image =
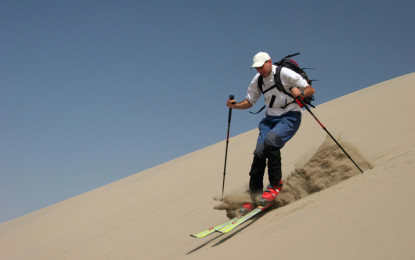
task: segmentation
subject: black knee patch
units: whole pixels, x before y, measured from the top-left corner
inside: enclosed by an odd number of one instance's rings
[[[264,141],[265,150],[266,149],[278,149],[282,148],[283,144],[281,137],[277,134],[273,132],[269,132],[266,137]]]

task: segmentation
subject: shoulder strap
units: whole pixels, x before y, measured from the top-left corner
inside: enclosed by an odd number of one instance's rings
[[[277,67],[276,72],[274,75],[274,79],[276,88],[280,91],[289,96],[295,99],[290,93],[286,91],[282,84],[280,77],[280,73],[283,66],[281,65]]]
[[[266,92],[264,92],[262,87],[263,83],[263,77],[260,75],[259,75],[257,83],[258,85],[258,87],[262,94],[263,92],[263,94]]]

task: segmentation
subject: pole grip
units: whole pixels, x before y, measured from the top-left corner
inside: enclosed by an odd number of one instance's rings
[[[230,124],[231,123],[232,109],[233,108],[229,108],[228,123],[228,129]],[[230,95],[229,98],[230,100],[234,100],[234,95]]]

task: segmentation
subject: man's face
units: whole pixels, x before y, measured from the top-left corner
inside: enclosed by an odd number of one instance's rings
[[[263,77],[264,77],[264,78],[269,76],[272,70],[272,64],[271,60],[266,61],[263,65],[264,66],[258,67],[256,68],[257,72]]]

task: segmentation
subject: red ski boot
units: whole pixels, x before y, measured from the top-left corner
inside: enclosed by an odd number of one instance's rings
[[[240,213],[243,215],[244,215],[253,210],[254,208],[254,204],[249,202],[245,202],[247,203],[244,203],[240,209]]]
[[[267,190],[264,191],[261,198],[261,204],[265,204],[271,202],[276,199],[277,196],[280,192],[282,188],[282,181],[279,181],[281,182],[277,185],[269,185],[267,186]]]

